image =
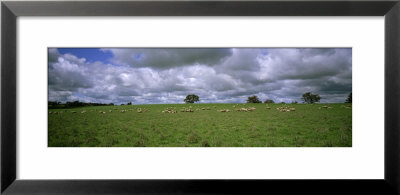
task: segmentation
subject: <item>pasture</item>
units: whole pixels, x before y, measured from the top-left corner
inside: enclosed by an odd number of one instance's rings
[[[54,147],[352,147],[352,113],[351,104],[221,104],[154,104],[150,105],[98,106],[67,109],[48,109],[48,147]],[[236,111],[241,108],[249,108],[254,107],[255,109]]]

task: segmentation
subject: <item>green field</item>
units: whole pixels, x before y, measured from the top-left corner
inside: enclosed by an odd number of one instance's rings
[[[158,104],[148,105],[102,106],[67,109],[49,109],[48,122],[48,147],[55,147],[352,147],[352,113],[351,104],[269,104],[270,109],[266,109],[267,104]],[[276,108],[281,107],[295,108],[288,112],[282,112]],[[235,109],[255,107],[254,111],[235,111]],[[193,112],[180,112],[183,107],[187,108],[191,105]],[[163,112],[167,107],[178,112],[172,113]],[[217,112],[223,109],[229,109],[231,112]],[[138,108],[142,109],[141,113],[136,112]],[[87,113],[80,113],[85,109]],[[126,110],[123,114],[120,110]]]

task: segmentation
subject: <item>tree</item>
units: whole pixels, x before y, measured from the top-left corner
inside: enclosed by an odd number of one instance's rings
[[[276,103],[272,100],[268,99],[269,100],[265,100],[264,103],[267,104],[271,104]]]
[[[319,102],[321,98],[318,94],[313,94],[310,92],[306,92],[308,93],[304,93],[302,96],[302,100],[304,100],[304,102],[311,104],[316,103],[314,102]]]
[[[258,98],[258,97],[254,95],[255,96],[252,96],[248,97],[247,103],[262,103]]]
[[[128,102],[127,105],[132,105],[132,102]]]
[[[193,103],[199,101],[199,96],[198,96],[194,94],[191,94],[187,95],[185,99],[184,98],[185,103]]]
[[[345,102],[346,103],[352,103],[352,94],[351,92],[348,96],[348,97]]]

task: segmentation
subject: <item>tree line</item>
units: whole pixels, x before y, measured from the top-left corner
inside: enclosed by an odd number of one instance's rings
[[[92,106],[112,106],[115,104],[111,103],[107,104],[101,103],[95,103],[89,102],[89,103],[77,101],[70,102],[68,101],[65,103],[64,103],[57,101],[48,101],[48,107],[53,109],[62,108],[73,108],[77,107]]]
[[[304,103],[312,104],[315,103],[320,102],[321,98],[319,94],[314,94],[311,92],[307,92],[303,94],[301,98],[302,99]],[[194,103],[199,101],[199,96],[198,96],[194,94],[188,94],[184,100],[185,103]],[[262,103],[262,101],[256,96],[255,95],[248,97],[248,98],[246,102],[249,103]],[[352,103],[352,93],[350,93],[345,101],[345,103]],[[267,104],[272,104],[276,102],[272,101],[274,100],[268,99],[263,102]],[[292,104],[296,104],[298,103],[297,101],[293,101]],[[282,102],[280,103],[284,103],[286,102]]]
[[[89,102],[89,103],[77,101],[70,102],[68,101],[64,103],[57,101],[48,101],[48,107],[53,109],[56,108],[72,108],[76,107],[93,106],[114,106],[114,103],[104,104],[106,103],[95,103]],[[320,102],[321,96],[320,98],[319,94],[314,94],[310,92],[307,92],[303,94],[301,99],[306,103],[311,104],[318,102]],[[195,94],[188,94],[184,100],[185,103],[194,103],[200,101],[199,97]],[[256,96],[255,95],[248,97],[248,98],[246,102],[249,103],[262,103],[262,101]],[[345,101],[345,103],[352,103],[352,93],[350,93]],[[272,101],[274,100],[268,99],[263,102],[267,104],[272,104],[276,102]],[[297,104],[298,102],[293,100],[292,104]],[[132,102],[128,102],[127,105],[132,105]],[[282,102],[280,103],[284,103],[286,102]],[[120,105],[124,105],[126,104],[122,104]]]

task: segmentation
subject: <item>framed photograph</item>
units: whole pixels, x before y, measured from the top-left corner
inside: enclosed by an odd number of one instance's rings
[[[7,194],[90,194],[94,193],[115,194],[147,194],[162,193],[207,194],[260,193],[277,192],[285,194],[299,193],[318,194],[365,193],[400,194],[399,173],[399,147],[398,98],[400,4],[397,0],[379,1],[273,1],[178,1],[2,1],[1,6],[1,126],[1,192]]]

